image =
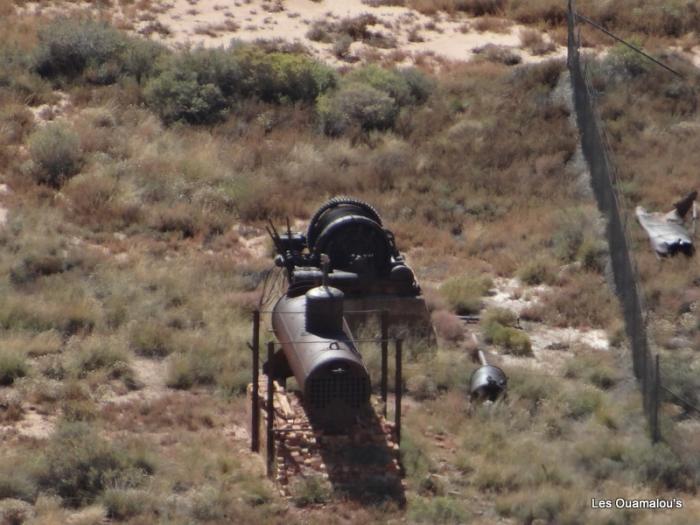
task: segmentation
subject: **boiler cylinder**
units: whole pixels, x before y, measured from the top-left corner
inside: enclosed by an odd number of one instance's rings
[[[304,402],[311,421],[331,430],[341,430],[351,424],[369,404],[370,390],[369,376],[360,355],[351,339],[343,329],[342,310],[342,291],[329,287],[315,287],[302,296],[294,297],[282,296],[273,308],[272,319],[273,330],[281,345],[291,370],[304,396]]]

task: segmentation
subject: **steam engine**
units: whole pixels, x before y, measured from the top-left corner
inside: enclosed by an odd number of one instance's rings
[[[319,208],[310,221],[306,235],[289,229],[281,235],[272,227],[270,231],[277,251],[275,263],[286,270],[288,289],[273,307],[272,327],[282,349],[274,355],[273,362],[265,365],[275,378],[283,381],[293,375],[302,391],[310,420],[326,429],[341,430],[351,424],[369,404],[371,384],[369,376],[344,317],[344,302],[347,297],[362,297],[375,294],[416,298],[421,293],[413,273],[397,250],[392,233],[384,228],[377,212],[369,204],[350,198],[333,198]]]

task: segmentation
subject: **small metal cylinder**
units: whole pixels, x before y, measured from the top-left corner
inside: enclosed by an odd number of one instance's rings
[[[320,286],[311,289],[305,294],[306,302],[306,331],[310,333],[319,334],[340,333],[343,329],[343,307],[344,293],[335,288],[327,286]]]
[[[505,391],[507,386],[507,378],[504,372],[500,368],[490,365],[486,365],[480,367],[473,372],[470,381],[470,393],[472,400],[485,401],[494,401],[500,397]]]

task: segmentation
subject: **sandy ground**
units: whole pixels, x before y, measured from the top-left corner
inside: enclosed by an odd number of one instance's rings
[[[395,38],[396,48],[382,49],[354,41],[349,51],[350,62],[370,57],[394,55],[394,62],[411,63],[421,56],[434,56],[444,60],[463,61],[471,59],[475,54],[474,50],[488,44],[506,47],[520,56],[524,63],[565,56],[565,47],[557,46],[553,52],[536,57],[521,48],[520,34],[524,27],[501,20],[502,29],[478,31],[482,21],[464,15],[451,17],[444,13],[430,17],[405,7],[388,6],[372,7],[359,0],[330,1],[292,0],[237,0],[231,3],[220,0],[189,0],[151,1],[143,0],[129,5],[116,2],[113,6],[100,9],[89,3],[65,3],[61,1],[49,3],[27,3],[22,11],[28,13],[60,14],[73,9],[88,9],[103,17],[109,18],[119,27],[146,35],[174,47],[201,45],[207,47],[227,46],[233,39],[249,42],[260,40],[280,40],[305,46],[317,58],[336,65],[348,64],[335,57],[332,43],[314,42],[306,36],[313,23],[321,21],[335,22],[365,14],[373,14],[378,23],[367,28],[374,33]]]
[[[542,323],[522,322],[521,327],[529,335],[532,346],[533,357],[517,357],[497,352],[502,366],[521,368],[552,374],[558,374],[562,367],[572,355],[576,348],[581,346],[600,351],[608,351],[610,347],[607,334],[604,330],[599,329],[555,328]],[[494,288],[491,296],[484,298],[485,305],[489,308],[504,308],[519,314],[523,309],[536,305],[542,296],[552,289],[545,285],[530,287],[524,285],[518,279],[497,278],[494,282]]]

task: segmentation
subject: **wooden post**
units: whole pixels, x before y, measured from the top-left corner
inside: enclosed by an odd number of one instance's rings
[[[402,339],[396,339],[395,372],[395,418],[396,440],[399,445],[401,440],[401,410],[402,388]]]
[[[251,451],[255,452],[259,452],[259,436],[260,414],[259,391],[259,339],[260,317],[260,311],[256,309],[253,313],[253,336],[251,348],[253,354],[252,367],[252,380],[251,421]]]
[[[660,389],[660,358],[658,354],[655,357],[655,369],[653,385],[652,406],[651,416],[650,420],[651,424],[652,442],[657,443],[660,439],[660,434],[658,422],[659,399]]]
[[[381,392],[381,397],[383,404],[383,414],[385,418],[387,414],[388,376],[388,313],[386,310],[382,310],[381,315],[381,384],[380,388]]]
[[[267,467],[267,475],[271,478],[273,474],[274,450],[274,437],[273,433],[274,425],[274,409],[273,405],[274,395],[274,388],[272,364],[274,349],[274,343],[269,341],[267,351],[267,357],[268,369],[267,374],[268,378],[267,385]]]

